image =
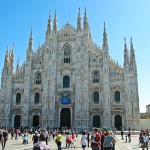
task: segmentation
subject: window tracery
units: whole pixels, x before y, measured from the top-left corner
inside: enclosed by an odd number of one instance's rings
[[[41,84],[42,80],[41,79],[41,73],[39,71],[36,75],[35,80],[35,84]]]
[[[64,63],[70,63],[71,59],[71,49],[69,45],[66,45],[64,49]]]
[[[93,83],[99,83],[99,72],[98,71],[94,71],[92,77]]]

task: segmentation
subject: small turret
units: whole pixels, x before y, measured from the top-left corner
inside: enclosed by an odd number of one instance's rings
[[[53,31],[56,35],[57,31],[57,20],[56,11],[55,9],[55,14],[53,26]]]
[[[82,29],[81,25],[81,21],[80,12],[80,7],[79,9],[77,21],[77,32],[81,32],[81,27]]]
[[[124,38],[125,43],[124,46],[124,67],[128,66],[129,64],[129,54],[126,43],[126,38]]]

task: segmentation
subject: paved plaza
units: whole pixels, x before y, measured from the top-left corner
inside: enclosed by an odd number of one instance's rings
[[[143,148],[139,148],[138,143],[139,143],[138,140],[138,135],[132,135],[131,138],[131,143],[127,142],[126,144],[125,140],[121,140],[121,136],[120,135],[116,135],[117,142],[116,145],[116,149],[114,150],[140,150]],[[25,145],[23,144],[22,143],[22,137],[18,137],[20,138],[17,140],[13,139],[12,141],[10,138],[10,136],[8,141],[7,141],[5,150],[32,150],[33,145],[32,143],[32,139],[29,134],[28,138],[29,142],[29,143]],[[69,150],[82,150],[80,140],[81,140],[81,136],[80,134],[76,140],[75,144],[75,148],[69,148]],[[48,144],[49,145],[51,150],[57,150],[57,147],[54,141],[52,140],[50,140]],[[62,149],[66,149],[65,146],[66,146],[65,143],[65,136],[63,136],[62,141]],[[91,150],[91,148],[86,147],[86,150]],[[1,145],[0,148],[1,150]]]

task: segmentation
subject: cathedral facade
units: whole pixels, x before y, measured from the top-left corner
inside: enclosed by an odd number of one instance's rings
[[[88,22],[86,11],[84,12],[83,27],[81,24],[80,9],[79,9],[76,28],[67,22],[59,31],[58,29],[56,11],[53,22],[51,19],[51,15],[49,15],[44,43],[37,48],[37,50],[33,50],[33,40],[32,29],[30,34],[28,46],[26,54],[26,61],[20,66],[18,62],[14,70],[14,49],[7,49],[4,62],[4,66],[2,72],[0,96],[0,126],[8,126],[15,127],[26,126],[35,127],[39,126],[46,127],[90,128],[95,127],[116,127],[118,130],[120,127],[127,128],[132,127],[138,129],[140,120],[139,113],[139,101],[138,90],[137,69],[132,37],[130,43],[130,50],[127,49],[126,39],[124,46],[124,63],[122,67],[109,56],[109,51],[106,28],[104,22],[103,43],[101,48],[94,43],[92,39]]]

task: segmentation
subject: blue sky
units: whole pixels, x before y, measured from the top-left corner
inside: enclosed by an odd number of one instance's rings
[[[150,0],[84,0],[19,0],[1,0],[0,5],[0,78],[4,63],[4,59],[6,52],[7,45],[9,48],[14,43],[15,62],[15,66],[19,56],[20,66],[25,60],[26,54],[26,50],[28,46],[28,41],[31,28],[33,28],[34,48],[35,51],[40,43],[44,43],[45,39],[45,34],[49,12],[51,10],[52,19],[54,19],[54,13],[56,8],[57,13],[58,25],[59,30],[67,21],[75,27],[77,26],[77,19],[78,9],[80,6],[82,21],[83,21],[84,10],[86,6],[87,11],[87,15],[90,27],[93,40],[96,43],[101,47],[102,43],[103,25],[105,20],[108,37],[109,51],[110,55],[114,60],[118,61],[121,66],[123,65],[124,36],[125,38],[126,36],[128,49],[130,49],[130,37],[132,37],[134,46],[137,64],[138,74],[139,95],[140,103],[140,111],[145,113],[146,109],[146,105],[150,104],[150,93],[149,89],[150,79],[150,70],[148,66],[150,59],[150,4]]]

